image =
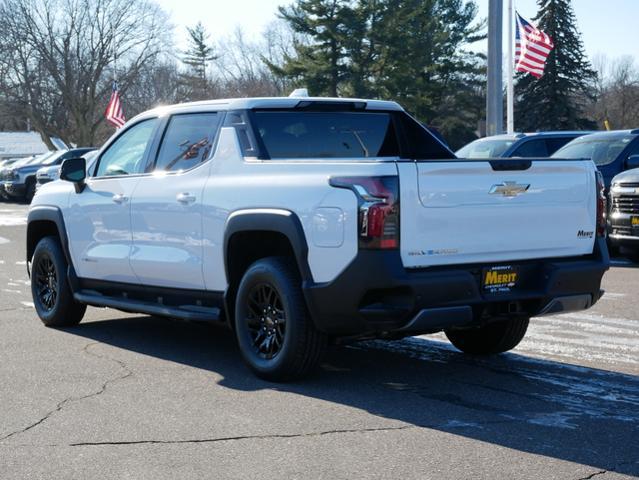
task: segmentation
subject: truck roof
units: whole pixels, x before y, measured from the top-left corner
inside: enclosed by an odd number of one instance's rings
[[[396,102],[370,99],[325,97],[255,97],[253,98],[213,99],[209,100],[177,104],[157,107],[139,115],[135,118],[146,116],[161,114],[168,114],[191,111],[197,111],[208,110],[213,107],[217,110],[231,110],[265,108],[292,108],[309,103],[334,103],[357,104],[362,108],[368,110],[376,110],[403,111],[402,107]]]

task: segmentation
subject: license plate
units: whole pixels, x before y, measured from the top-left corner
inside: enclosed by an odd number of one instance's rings
[[[494,267],[484,268],[482,275],[482,287],[486,292],[493,293],[506,293],[511,291],[516,288],[519,280],[519,269],[515,266],[492,266]]]
[[[634,227],[639,227],[639,216],[632,216],[631,219],[631,225]]]

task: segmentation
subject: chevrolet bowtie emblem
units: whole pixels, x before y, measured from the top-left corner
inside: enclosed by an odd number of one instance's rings
[[[531,184],[519,184],[513,181],[505,181],[501,183],[493,185],[490,190],[488,194],[499,194],[508,197],[514,197],[522,193],[526,192],[529,188]]]

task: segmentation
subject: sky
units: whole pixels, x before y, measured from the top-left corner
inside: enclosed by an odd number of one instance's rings
[[[172,22],[176,28],[176,39],[178,48],[184,48],[186,39],[185,27],[194,25],[200,19],[212,35],[212,39],[229,35],[239,26],[252,38],[259,38],[265,27],[276,18],[277,5],[290,4],[290,0],[158,0],[159,4],[169,13]],[[588,57],[592,58],[599,54],[606,54],[610,59],[625,55],[637,56],[639,52],[639,0],[573,0],[572,3]],[[515,7],[523,17],[532,18],[537,12],[537,0],[513,0]],[[485,18],[488,14],[488,0],[475,0],[479,8],[479,15]],[[477,50],[486,50],[485,44],[479,44]]]

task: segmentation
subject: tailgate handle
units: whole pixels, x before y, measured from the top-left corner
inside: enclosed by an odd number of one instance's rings
[[[532,164],[532,160],[514,159],[506,159],[502,160],[489,160],[491,167],[494,171],[507,171],[526,170],[530,168]]]

